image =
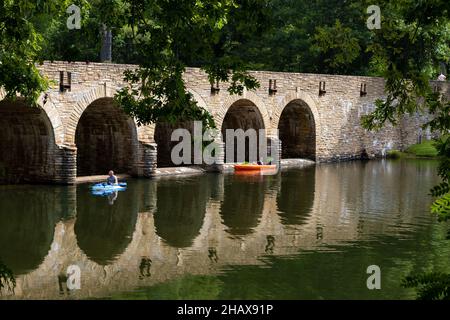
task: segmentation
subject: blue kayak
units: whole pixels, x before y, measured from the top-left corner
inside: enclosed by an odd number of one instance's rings
[[[91,187],[91,191],[93,195],[106,195],[119,191],[125,191],[127,187],[127,183],[120,183],[117,185],[111,185],[104,183],[99,183],[92,186]]]

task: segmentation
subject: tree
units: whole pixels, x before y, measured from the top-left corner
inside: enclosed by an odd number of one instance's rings
[[[49,2],[43,1],[17,0],[19,1],[7,0],[0,0],[0,86],[6,90],[6,98],[15,99],[17,94],[23,96],[30,104],[35,105],[36,101],[39,96],[47,87],[47,82],[39,73],[35,65],[39,60],[39,52],[41,48],[42,40],[42,35],[37,31],[36,26],[37,23],[46,19],[56,12],[60,11],[64,6],[65,1],[62,0]]]
[[[126,4],[120,0],[76,0],[71,3],[77,5],[81,11],[81,29],[75,29],[71,30],[66,27],[67,15],[65,9],[56,13],[43,24],[37,25],[37,30],[41,33],[44,40],[40,54],[40,59],[45,60],[80,61],[90,61],[95,62],[100,61],[100,57],[102,42],[102,36],[101,32],[105,29],[113,32],[120,31],[126,20],[125,14]],[[119,59],[117,62],[126,62]]]
[[[229,93],[241,94],[245,88],[252,89],[259,87],[257,81],[246,72],[247,67],[243,60],[230,54],[231,41],[225,37],[223,31],[231,16],[231,12],[238,16],[240,4],[266,2],[258,0],[170,0],[166,1],[148,0],[77,0],[73,3],[82,9],[82,30],[68,30],[65,26],[67,18],[65,10],[69,4],[67,0],[52,1],[0,0],[0,84],[6,91],[8,98],[15,98],[18,93],[26,98],[29,104],[35,104],[40,94],[48,88],[48,82],[37,72],[36,63],[45,59],[75,61],[98,61],[101,44],[100,30],[111,30],[118,35],[115,39],[117,45],[116,52],[120,62],[138,62],[138,70],[129,70],[124,76],[130,85],[118,93],[116,99],[128,114],[136,118],[140,124],[162,121],[173,122],[191,120],[203,120],[206,126],[214,126],[213,120],[207,111],[200,108],[187,90],[182,76],[187,65],[194,63],[204,68],[212,82],[230,82]]]
[[[441,184],[431,189],[431,194],[438,199],[432,204],[432,212],[436,214],[441,221],[447,221],[450,217],[450,137],[448,133],[450,129],[450,101],[445,101],[438,92],[434,92],[429,82],[435,76],[439,62],[449,62],[450,54],[450,14],[447,0],[437,0],[421,1],[405,0],[393,2],[387,1],[381,1],[382,7],[382,28],[375,33],[370,49],[379,68],[386,80],[386,100],[377,100],[375,111],[362,119],[363,126],[372,130],[381,129],[387,121],[395,125],[406,114],[411,114],[417,112],[429,112],[434,118],[425,125],[442,136],[436,142],[438,152],[442,159],[439,167],[438,173],[442,180]],[[411,276],[404,280],[404,285],[408,287],[419,287],[419,298],[428,299],[448,299],[450,295],[450,275],[438,273]]]
[[[369,67],[370,54],[366,50],[370,36],[370,32],[365,26],[366,15],[365,11],[367,7],[359,0],[271,0],[264,8],[263,12],[266,16],[263,23],[266,27],[260,32],[255,32],[251,38],[241,42],[235,54],[240,56],[249,64],[251,69],[293,72],[326,73],[335,74],[367,74]],[[346,31],[342,36],[335,31]],[[340,56],[336,61],[334,55]]]
[[[134,46],[140,58],[141,62],[136,70],[130,70],[125,73],[125,79],[130,85],[119,92],[116,97],[117,102],[121,105],[128,114],[136,118],[140,124],[154,123],[159,121],[175,123],[180,121],[197,120],[202,120],[206,127],[215,127],[214,121],[211,115],[205,110],[199,107],[191,94],[187,91],[183,77],[187,65],[185,61],[197,61],[207,73],[211,84],[218,81],[231,82],[228,91],[233,94],[242,94],[244,88],[253,89],[259,85],[254,77],[250,76],[246,71],[246,67],[242,60],[227,53],[227,42],[221,43],[221,32],[227,24],[230,16],[230,11],[239,5],[233,0],[196,1],[184,0],[176,0],[160,1],[152,0],[140,1],[128,0],[128,22],[131,27],[134,39]]]

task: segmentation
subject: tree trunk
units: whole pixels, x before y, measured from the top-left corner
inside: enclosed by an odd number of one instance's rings
[[[102,44],[100,56],[100,61],[103,62],[111,62],[112,60],[112,32],[110,28],[103,24],[101,32]]]

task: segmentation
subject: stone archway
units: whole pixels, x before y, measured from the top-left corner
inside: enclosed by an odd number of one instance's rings
[[[228,109],[221,124],[221,131],[223,139],[225,143],[225,162],[235,162],[239,159],[238,150],[238,139],[234,138],[234,148],[228,145],[232,140],[229,136],[227,140],[227,130],[231,129],[236,130],[241,129],[245,132],[250,129],[254,129],[256,134],[256,147],[259,147],[261,143],[259,133],[261,129],[265,130],[265,122],[263,117],[257,106],[252,101],[245,99],[240,99],[233,103]],[[250,148],[252,145],[252,140],[248,135],[245,139],[245,155],[243,155],[246,161],[256,160],[251,158]],[[232,155],[226,154],[230,152],[230,151],[234,153]]]
[[[173,149],[180,141],[171,141],[172,134],[175,130],[180,129],[185,129],[189,131],[191,135],[193,135],[194,121],[189,121],[187,122],[180,122],[174,123],[160,122],[156,123],[154,133],[154,139],[157,145],[157,168],[168,167],[172,167],[179,166],[172,162],[171,154]],[[193,160],[193,154],[191,154],[192,162]]]
[[[131,173],[135,161],[138,144],[136,128],[135,122],[124,113],[114,102],[111,98],[101,98],[94,101],[85,109],[78,122],[75,134],[75,143],[77,147],[77,176],[83,176],[105,174],[110,170],[114,170],[117,173]]]
[[[281,113],[278,124],[279,136],[282,143],[282,158],[304,158],[312,160],[316,160],[316,126],[314,116],[308,104],[302,100],[296,99],[287,104]]]
[[[55,166],[54,159],[56,147],[53,126],[48,116],[43,108],[39,107],[31,107],[26,105],[24,101],[19,99],[15,101],[6,100],[0,101],[0,126],[2,130],[0,134],[0,183],[26,183],[47,182],[52,181],[55,175]]]
[[[194,121],[185,121],[183,122],[177,122],[173,123],[165,122],[158,122],[149,126],[152,133],[152,139],[157,145],[157,168],[180,166],[173,163],[171,157],[172,148],[177,145],[180,141],[171,141],[172,132],[177,129],[187,129],[193,137],[194,133]],[[206,102],[196,90],[189,88],[188,91],[196,102],[199,107],[211,113],[213,112]],[[194,159],[192,154],[192,163],[194,163]],[[188,164],[180,164],[184,166]]]

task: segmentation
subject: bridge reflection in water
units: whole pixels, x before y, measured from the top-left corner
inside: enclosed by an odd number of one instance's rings
[[[317,166],[297,170],[283,171],[277,176],[242,176],[211,174],[176,179],[170,178],[158,180],[131,180],[127,191],[110,198],[92,197],[86,185],[75,187],[28,186],[0,187],[0,260],[13,271],[17,279],[17,286],[14,293],[3,292],[3,298],[68,298],[104,297],[146,286],[150,286],[189,274],[198,275],[219,274],[226,266],[261,265],[267,263],[263,257],[295,255],[305,250],[317,250],[324,247],[365,240],[377,235],[400,235],[423,228],[417,221],[422,220],[429,203],[424,197],[427,189],[436,181],[434,163],[414,164],[375,161],[364,164],[359,162]],[[63,277],[69,265],[79,265],[81,272],[81,290],[70,292],[63,288]]]

